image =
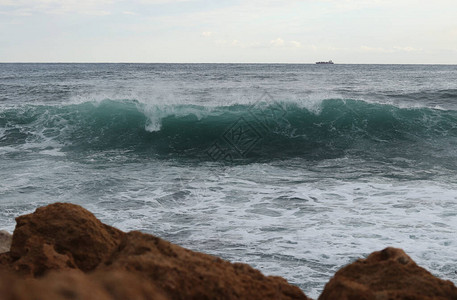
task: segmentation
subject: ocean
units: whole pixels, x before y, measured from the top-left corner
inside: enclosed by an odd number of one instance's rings
[[[138,230],[156,235],[190,249],[249,264],[266,274],[281,276],[302,289],[309,297],[317,297],[330,277],[343,266],[374,251],[390,246],[402,248],[419,264],[437,276],[457,283],[457,66],[435,65],[195,64],[28,64],[0,64],[0,229],[14,230],[16,216],[33,212],[37,207],[58,201],[79,204],[93,212],[101,221],[125,231]]]

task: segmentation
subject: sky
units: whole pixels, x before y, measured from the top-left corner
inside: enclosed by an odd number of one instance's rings
[[[418,0],[211,0],[0,0],[0,62],[91,62],[200,63],[313,63],[317,61],[332,59],[336,63],[372,63],[457,64],[457,0],[424,1]]]

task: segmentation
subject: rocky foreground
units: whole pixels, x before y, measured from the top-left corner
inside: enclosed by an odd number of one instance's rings
[[[17,223],[10,246],[10,235],[0,231],[0,252],[10,251],[0,254],[0,299],[98,299],[289,299],[309,299],[298,287],[291,285],[281,277],[265,276],[248,265],[239,263],[231,263],[210,255],[191,251],[153,236],[134,231],[126,233],[102,223],[88,211],[77,205],[58,203],[36,209],[34,213],[16,218]],[[387,248],[381,251],[372,253],[368,258],[359,260],[339,270],[327,284],[319,299],[457,299],[457,289],[452,282],[438,279],[419,266],[400,249]]]

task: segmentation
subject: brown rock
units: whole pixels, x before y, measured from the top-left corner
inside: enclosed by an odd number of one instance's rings
[[[31,278],[27,279],[21,279],[11,274],[0,273],[0,298],[3,300],[14,300],[18,299],[25,300],[72,299],[97,300],[133,299],[142,300],[163,300],[167,299],[161,291],[149,282],[129,273],[123,272],[96,273],[88,275],[76,270],[52,272],[45,276],[38,279]]]
[[[128,299],[143,300],[154,299],[158,300],[165,299],[172,299],[165,295],[161,289],[156,286],[150,281],[146,279],[129,272],[117,271],[111,271],[103,272],[98,271],[90,275],[89,278],[95,282],[107,292],[112,299]]]
[[[237,263],[233,264],[212,256],[188,250],[153,236],[136,232],[124,233],[112,227],[103,224],[84,208],[71,204],[57,203],[37,209],[33,214],[18,217],[10,252],[0,254],[0,268],[19,275],[28,275],[29,279],[19,279],[11,275],[4,275],[0,287],[0,299],[32,299],[32,295],[40,295],[38,299],[307,299],[300,289],[287,283],[283,278],[264,275],[247,265]]]
[[[2,253],[10,251],[11,242],[12,238],[12,235],[6,231],[2,230],[0,232],[0,253]]]
[[[79,206],[71,204],[56,203],[36,210],[35,213],[17,218],[17,225],[13,235],[10,252],[0,253],[0,299],[38,299],[141,299],[308,299],[299,289],[280,277],[267,276],[245,264],[228,262],[206,254],[191,251],[153,236],[136,232],[124,233],[97,220],[91,213]],[[418,265],[400,249],[387,248],[381,251],[372,253],[368,258],[359,260],[339,270],[326,286],[319,299],[457,299],[457,288],[449,281],[440,280]]]
[[[323,292],[319,298],[320,300],[335,299],[347,300],[351,299],[387,299],[421,299],[425,300],[438,299],[457,299],[457,289],[452,282],[439,279],[435,277],[426,270],[418,266],[403,250],[394,248],[387,248],[381,251],[374,252],[365,259],[361,259],[339,270],[331,280],[327,283]]]
[[[31,278],[23,279],[17,277],[10,274],[4,274],[0,275],[0,298],[3,300],[15,300],[18,299],[25,300],[66,299],[79,299],[96,300],[94,299],[106,300],[111,299],[107,293],[100,288],[86,276],[82,276],[74,271],[70,271],[59,274],[52,274],[46,278],[36,279]]]
[[[288,284],[283,278],[270,276],[266,277],[260,272],[245,264],[237,263],[233,264],[210,255],[191,251],[156,237],[138,232],[130,232],[125,235],[117,251],[105,264],[100,266],[99,270],[124,270],[139,274],[143,276],[165,291],[173,299],[308,299],[299,288]]]
[[[114,228],[101,223],[93,214],[77,205],[65,203],[56,203],[44,207],[38,208],[34,213],[16,218],[17,224],[13,234],[10,255],[14,262],[13,268],[23,274],[29,274],[35,276],[40,276],[46,271],[55,269],[78,268],[84,271],[91,271],[101,262],[106,259],[117,246],[124,233]]]

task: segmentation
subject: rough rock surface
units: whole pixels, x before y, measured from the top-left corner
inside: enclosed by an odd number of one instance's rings
[[[12,237],[12,235],[6,231],[2,230],[0,230],[0,253],[8,252],[10,249]]]
[[[327,283],[323,292],[318,300],[339,299],[343,300],[356,299],[380,299],[418,299],[428,300],[435,299],[457,299],[457,289],[452,282],[439,279],[435,277],[426,270],[418,266],[403,250],[394,248],[387,248],[381,251],[374,252],[365,259],[361,259],[339,270],[331,280]]]
[[[151,235],[134,231],[126,233],[101,223],[91,213],[78,205],[57,203],[36,209],[34,213],[16,218],[17,223],[10,248],[7,242],[6,252],[0,254],[0,299],[4,300],[79,299],[97,300],[120,299],[266,299],[308,299],[300,289],[287,283],[283,278],[265,275],[245,264],[228,262],[213,256],[188,250]],[[387,248],[340,269],[327,284],[319,299],[378,299],[457,299],[457,288],[449,281],[440,280],[418,265],[400,249]]]
[[[174,299],[306,299],[303,293],[297,287],[289,285],[283,278],[270,276],[266,277],[260,272],[245,264],[237,263],[233,264],[216,257],[191,251],[175,245],[156,237],[138,232],[130,232],[124,236],[119,247],[110,260],[100,267],[101,270],[125,270],[142,275],[155,283]]]
[[[93,214],[79,206],[66,203],[57,203],[38,208],[34,213],[16,218],[16,225],[11,246],[10,256],[14,261],[13,268],[25,275],[39,276],[45,272],[53,269],[57,270],[75,268],[85,271],[93,270],[115,250],[124,233],[119,230],[101,223]]]
[[[263,275],[258,271],[245,264],[233,264],[210,255],[194,252],[172,244],[159,238],[137,232],[124,233],[112,227],[103,224],[88,211],[77,205],[58,203],[36,209],[34,213],[16,218],[17,224],[13,236],[10,252],[0,254],[0,270],[5,271],[0,276],[0,299],[175,299],[308,299],[299,288],[288,284],[283,278]]]
[[[76,270],[70,270],[68,271],[53,271],[44,277],[36,279],[20,279],[15,274],[0,273],[0,299],[5,300],[14,300],[69,299],[100,300],[123,299],[135,299],[142,300],[151,299],[162,300],[169,299],[157,288],[151,283],[132,274],[124,272],[96,272],[88,275]]]

